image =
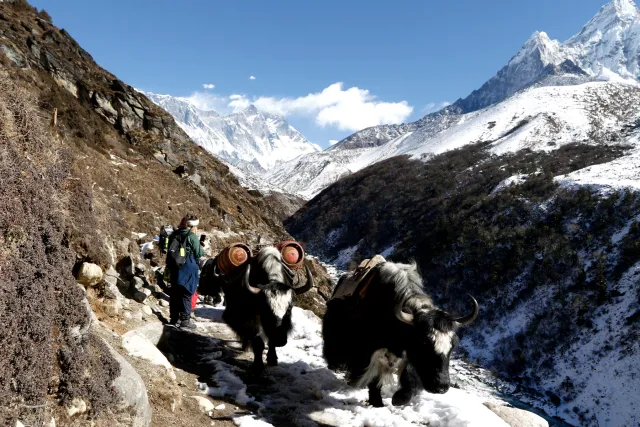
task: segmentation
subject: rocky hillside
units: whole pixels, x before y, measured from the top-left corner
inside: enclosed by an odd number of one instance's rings
[[[148,270],[155,260],[141,260],[139,244],[152,239],[162,224],[176,224],[187,211],[201,217],[201,229],[212,238],[213,251],[233,239],[264,244],[287,235],[280,218],[291,212],[292,199],[281,200],[243,189],[227,166],[190,140],[170,115],[112,74],[99,67],[65,30],[54,27],[47,12],[35,10],[23,0],[0,1],[0,173],[3,190],[0,203],[0,315],[5,331],[0,338],[0,425],[16,425],[17,418],[26,425],[42,425],[53,417],[61,425],[97,425],[138,425],[151,415],[131,413],[128,406],[121,406],[122,393],[131,400],[130,366],[120,360],[104,340],[103,322],[98,325],[87,306],[86,295],[99,320],[110,321],[114,331],[122,327],[123,304],[114,302],[114,280],[102,279],[102,271],[114,266],[129,285],[135,262]],[[142,300],[153,292],[142,292],[138,282],[130,297]],[[144,384],[135,396],[147,400]],[[79,287],[71,272],[84,283]]]
[[[548,153],[525,149],[513,154],[492,154],[492,142],[482,142],[438,155],[425,162],[400,156],[377,163],[331,185],[285,223],[289,231],[315,253],[346,267],[379,252],[397,261],[417,260],[429,289],[444,306],[462,313],[465,293],[472,293],[482,305],[477,327],[467,329],[462,341],[468,357],[520,383],[518,390],[534,394],[528,400],[575,425],[584,426],[631,426],[639,421],[633,399],[627,398],[640,388],[638,377],[629,374],[640,361],[639,329],[640,293],[637,283],[640,255],[637,246],[640,197],[635,190],[611,186],[593,187],[577,185],[577,177],[619,164],[617,170],[637,171],[633,145],[571,143]],[[639,136],[635,129],[620,130],[627,141],[637,144]]]

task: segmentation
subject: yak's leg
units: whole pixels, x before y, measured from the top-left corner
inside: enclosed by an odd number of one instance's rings
[[[381,392],[381,387],[379,383],[379,378],[375,378],[368,386],[369,394],[369,404],[374,407],[383,407]]]
[[[392,403],[395,406],[400,406],[405,405],[411,401],[411,400],[416,394],[420,386],[420,380],[414,368],[409,363],[403,369],[399,379],[400,385],[400,389],[393,394]]]
[[[276,347],[271,345],[269,345],[267,356],[267,365],[270,366],[277,366],[278,364],[278,358],[276,352]]]
[[[264,349],[265,349],[265,345],[263,339],[259,336],[257,336],[252,339],[252,342],[251,342],[254,354],[254,360],[252,368],[253,368],[254,372],[258,373],[262,373],[264,370],[264,363],[262,358]]]

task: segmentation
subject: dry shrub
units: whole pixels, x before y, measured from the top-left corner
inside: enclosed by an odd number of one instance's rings
[[[55,401],[64,403],[76,397],[84,399],[95,413],[115,403],[111,383],[118,373],[118,365],[108,355],[103,343],[88,332],[90,319],[83,301],[84,295],[71,275],[74,259],[73,253],[65,246],[64,187],[70,165],[69,156],[58,147],[57,141],[43,124],[49,119],[39,115],[36,101],[26,89],[15,84],[5,75],[0,75],[0,185],[2,192],[0,198],[0,324],[4,325],[0,339],[0,398],[2,408],[0,425],[13,425],[18,417],[28,423],[38,423],[47,405]]]

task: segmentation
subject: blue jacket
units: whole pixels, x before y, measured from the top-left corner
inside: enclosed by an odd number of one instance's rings
[[[192,233],[187,229],[178,229],[170,237],[170,239],[174,239],[177,237],[184,237],[186,234],[187,242],[186,247],[187,259],[184,265],[177,271],[170,271],[171,282],[172,286],[178,285],[184,287],[190,294],[194,294],[196,292],[199,282],[199,266],[197,259],[201,257],[204,252],[196,235]]]

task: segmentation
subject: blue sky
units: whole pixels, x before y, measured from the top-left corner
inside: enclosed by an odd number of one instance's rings
[[[64,28],[104,67],[132,86],[151,92],[193,97],[199,102],[227,113],[256,100],[257,105],[283,114],[312,141],[324,147],[361,127],[378,123],[416,120],[441,105],[467,95],[491,77],[511,58],[535,30],[546,31],[552,39],[564,40],[579,31],[607,0],[456,0],[446,1],[306,0],[242,1],[187,0],[179,2],[167,0],[31,0],[32,4],[49,12],[57,26]],[[215,84],[215,89],[204,89],[203,84]]]

